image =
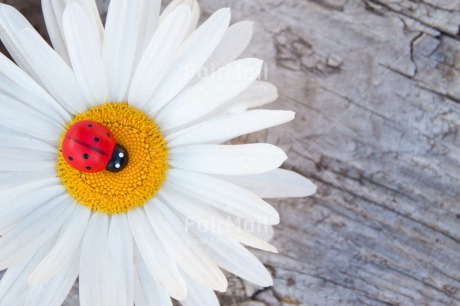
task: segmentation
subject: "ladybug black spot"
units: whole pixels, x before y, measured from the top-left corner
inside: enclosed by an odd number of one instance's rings
[[[73,157],[71,156],[70,156],[67,158],[71,161],[73,161]]]
[[[92,124],[88,124],[88,128],[89,126],[90,128],[94,126]]]
[[[86,167],[87,170],[91,170],[92,168],[89,166]]]
[[[89,159],[89,155],[86,153],[84,154],[83,155],[84,160],[85,159]]]
[[[95,142],[99,142],[99,138],[97,137],[95,137],[94,140]]]
[[[110,134],[108,133],[106,134],[108,138],[110,138]]]

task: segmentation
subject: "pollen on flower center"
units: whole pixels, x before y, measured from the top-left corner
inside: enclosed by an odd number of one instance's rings
[[[126,103],[106,103],[100,106],[96,106],[76,116],[68,124],[62,134],[60,141],[60,150],[64,136],[69,128],[78,121],[89,120],[100,123],[110,129],[119,144],[123,146],[129,153],[129,163],[123,171],[117,173],[106,171],[94,173],[87,173],[76,170],[66,162],[61,152],[57,161],[57,168],[58,174],[68,192],[78,203],[87,207],[96,212],[110,214],[125,213],[134,208],[143,206],[149,199],[153,198],[165,180],[167,168],[167,147],[163,137],[154,121],[150,119],[142,112],[130,106]]]

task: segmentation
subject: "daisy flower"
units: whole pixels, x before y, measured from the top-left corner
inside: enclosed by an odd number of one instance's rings
[[[242,245],[276,253],[276,248],[251,231],[241,228],[241,221],[250,221],[257,225],[273,225],[279,223],[279,214],[263,198],[306,196],[313,194],[316,188],[310,181],[295,173],[277,168],[287,159],[282,150],[270,144],[252,144],[230,145],[224,143],[239,136],[288,122],[295,117],[290,111],[256,109],[277,98],[276,88],[269,83],[257,81],[263,61],[253,58],[237,59],[249,43],[252,32],[251,22],[240,22],[230,26],[230,9],[219,10],[198,27],[199,4],[192,0],[175,0],[160,14],[160,0],[112,0],[104,28],[93,0],[42,0],[45,21],[54,48],[50,47],[20,13],[11,6],[0,4],[0,37],[16,63],[0,55],[0,270],[7,269],[0,283],[0,305],[14,306],[61,305],[78,276],[80,304],[86,306],[172,305],[171,297],[186,305],[219,305],[214,291],[226,291],[227,281],[221,268],[260,286],[272,286],[271,276],[254,255]],[[210,71],[202,78],[200,71]]]

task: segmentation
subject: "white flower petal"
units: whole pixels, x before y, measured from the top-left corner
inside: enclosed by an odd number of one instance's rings
[[[2,54],[0,54],[0,92],[6,96],[8,96],[42,113],[49,116],[50,119],[57,121],[57,123],[64,124],[71,119],[70,114],[58,103],[39,85],[22,70]]]
[[[72,214],[64,224],[58,238],[56,243],[47,255],[37,266],[27,279],[28,283],[33,286],[44,284],[54,277],[63,267],[67,265],[72,255],[76,252],[80,245],[90,217],[90,210],[80,205],[73,203],[64,203],[67,205],[71,205],[73,210]]]
[[[179,136],[186,132],[189,128],[196,127],[209,122],[218,121],[226,118],[230,115],[236,115],[247,112],[249,108],[252,108],[272,102],[276,100],[278,96],[277,88],[272,84],[265,82],[255,81],[247,88],[237,96],[225,102],[206,114],[203,118],[189,122],[182,126],[162,131],[165,136],[179,133]],[[294,113],[292,112],[292,118],[294,118]],[[262,111],[268,111],[267,109]],[[258,122],[253,123],[257,124]]]
[[[256,195],[242,188],[211,176],[177,169],[168,169],[167,180],[174,185],[182,189],[184,192],[199,198],[204,202],[229,214],[249,220],[254,220],[264,224],[269,224],[273,225],[279,223],[279,214],[273,207],[261,199]]]
[[[6,127],[2,127],[1,129],[0,127],[0,134],[1,136],[14,137],[23,137],[25,136],[30,138],[31,137],[20,132],[10,129]]]
[[[126,101],[128,86],[132,76],[136,52],[138,44],[140,28],[139,17],[142,13],[144,0],[133,0],[129,1],[123,0],[112,0],[109,6],[105,30],[103,49],[103,57],[105,64],[107,73],[109,93],[108,100],[112,102],[119,102]]]
[[[277,251],[275,247],[267,242],[252,235],[234,224],[229,216],[224,217],[224,215],[215,208],[211,207],[192,195],[185,193],[179,188],[166,181],[159,192],[159,195],[166,200],[169,205],[170,205],[183,215],[185,219],[185,223],[186,229],[189,224],[195,224],[200,227],[220,235],[240,242],[252,247],[276,253]]]
[[[13,7],[5,4],[0,4],[0,38],[11,56],[12,56],[18,66],[19,66],[24,70],[34,79],[39,83],[40,79],[33,70],[25,59],[24,57],[22,48],[19,44],[17,34],[21,30],[27,28],[33,28],[29,22]]]
[[[271,241],[274,236],[274,226],[261,223],[251,220],[245,220],[241,218],[230,216],[234,224],[241,227],[248,233],[254,236],[263,241]],[[249,246],[252,246],[242,241],[238,241]]]
[[[11,232],[19,225],[20,225],[23,219],[28,217],[29,214],[34,213],[40,208],[45,206],[53,206],[57,203],[62,204],[64,201],[63,197],[65,193],[64,187],[58,186],[51,186],[35,190],[19,197],[19,198],[6,203],[2,203],[0,219],[0,234],[2,235]]]
[[[66,4],[65,1],[45,0],[41,0],[43,14],[48,33],[53,46],[57,53],[70,65],[70,60],[69,58],[66,44],[62,29],[62,17],[64,9]]]
[[[228,285],[227,281],[223,273],[201,249],[195,244],[181,223],[167,207],[166,205],[156,198],[144,208],[154,229],[162,241],[164,246],[168,249],[182,269],[194,279],[209,288],[221,291],[225,291]]]
[[[109,290],[108,286],[110,275],[108,260],[109,255],[108,248],[109,216],[104,214],[94,213],[89,222],[82,242],[79,272],[80,306],[110,306],[108,298]]]
[[[6,188],[10,188],[17,185],[27,183],[34,181],[38,181],[56,177],[56,172],[54,168],[45,168],[47,169],[33,171],[15,172],[0,172],[0,186]]]
[[[96,4],[96,1],[92,0],[41,0],[42,8],[48,32],[53,45],[57,52],[61,55],[63,59],[70,63],[67,46],[65,40],[62,20],[65,9],[68,4],[72,2],[78,3],[85,11],[93,25],[97,30],[98,35],[101,41],[104,34],[104,30]]]
[[[290,111],[266,110],[251,110],[244,113],[221,116],[217,118],[213,118],[209,120],[183,130],[179,131],[165,137],[169,147],[172,148],[179,146],[198,144],[215,144],[222,143],[237,137],[254,132],[282,124],[294,120],[295,113]]]
[[[187,306],[220,306],[219,302],[213,290],[198,283],[189,277],[186,277],[186,281],[189,292],[185,300],[180,301],[182,305]]]
[[[129,95],[130,104],[136,107],[141,108],[148,100],[153,93],[167,71],[170,67],[174,60],[179,47],[185,36],[186,31],[189,25],[190,13],[189,7],[185,5],[181,5],[173,12],[169,16],[159,27],[153,36],[144,54],[134,75]]]
[[[38,251],[33,254],[32,253],[28,259],[22,261],[18,264],[9,268],[4,275],[0,282],[0,300],[2,305],[11,306],[23,306],[31,289],[26,283],[26,279],[29,274],[34,268],[43,258],[47,253],[56,239],[52,238],[49,241],[39,248]]]
[[[32,255],[38,248],[55,235],[71,211],[68,206],[62,205],[62,201],[68,196],[62,196],[58,199],[40,207],[34,212],[26,216],[10,231],[0,238],[0,270],[5,269]]]
[[[201,13],[201,11],[199,3],[197,0],[193,0],[192,4],[191,2],[192,11],[192,15],[189,32],[187,33],[189,34],[196,30],[196,29],[198,25]]]
[[[63,127],[51,120],[46,116],[6,96],[0,94],[0,119],[1,125],[20,132],[39,138],[46,140],[51,140],[56,141],[59,137]]]
[[[192,171],[214,174],[239,175],[261,173],[269,171],[279,167],[287,158],[286,154],[279,148],[273,145],[267,144],[247,144],[243,145],[195,145],[176,147],[170,149],[168,156],[168,162],[170,166]]]
[[[59,271],[49,282],[42,286],[33,286],[24,306],[35,306],[39,305],[54,306],[61,306],[70,291],[78,276],[79,268],[79,254],[76,250],[68,259],[66,263]]]
[[[172,302],[170,297],[166,292],[157,282],[153,277],[144,261],[141,256],[137,247],[134,247],[134,254],[135,267],[134,276],[134,301],[136,306],[148,306],[155,305],[168,306],[172,306]]]
[[[6,305],[10,306],[23,306],[26,300],[29,293],[30,289],[24,281],[26,272],[25,269],[28,265],[30,261],[24,260],[24,261],[8,269],[3,276],[0,282],[0,299]]]
[[[224,111],[232,113],[238,113],[253,108],[259,107],[275,101],[278,97],[278,91],[275,85],[267,82],[256,81],[244,91],[239,95],[232,99],[226,103]]]
[[[142,15],[139,18],[140,38],[138,42],[136,61],[136,65],[138,63],[141,57],[146,49],[158,27],[159,21],[159,15],[161,4],[161,0],[143,0],[143,8],[141,12]]]
[[[148,269],[153,276],[164,290],[172,297],[179,300],[183,299],[187,294],[187,290],[184,281],[178,272],[176,265],[172,258],[172,254],[165,252],[165,248],[157,235],[153,230],[147,217],[142,209],[128,211],[128,219],[133,236],[137,246]]]
[[[134,268],[132,235],[129,226],[126,214],[118,214],[112,216],[109,231],[108,242],[110,279],[109,286],[109,306],[120,306],[133,305],[134,301],[134,286],[133,282]]]
[[[220,43],[213,53],[204,65],[201,71],[207,72],[215,70],[238,59],[243,52],[248,46],[252,38],[253,32],[253,22],[247,21],[242,21],[237,23],[236,23],[229,27],[225,35]]]
[[[20,148],[13,148],[3,147],[1,149],[1,158],[7,162],[11,160],[14,161],[22,161],[26,162],[31,161],[35,162],[36,161],[55,161],[58,156],[56,151],[54,152],[49,152],[41,150],[28,149]]]
[[[0,136],[0,148],[26,149],[27,150],[37,151],[57,154],[56,148],[49,144],[43,141],[36,139],[18,136]]]
[[[186,39],[186,41],[182,44],[180,53],[176,62],[169,72],[168,72],[147,104],[144,108],[152,115],[156,115],[158,111],[180,92],[184,87],[196,74],[220,42],[228,27],[230,20],[230,9],[221,9],[214,14],[202,25]]]
[[[278,198],[301,197],[305,197],[313,195],[316,192],[317,188],[310,180],[295,172],[282,169],[276,169],[269,172],[259,174],[239,176],[220,176],[220,178],[224,179],[234,184],[250,190],[262,198]]]
[[[191,228],[191,231],[200,238],[203,245],[207,252],[219,266],[228,271],[259,286],[266,287],[274,285],[271,275],[259,260],[249,251],[238,243],[228,240],[219,239],[219,237],[212,233],[198,230],[195,228]]]
[[[191,88],[187,90],[174,99],[159,112],[155,119],[161,128],[165,130],[178,127],[200,118],[218,108],[227,101],[235,97],[255,81],[259,74],[262,66],[263,61],[256,59],[250,58],[235,61],[223,67]]]
[[[13,172],[30,171],[37,171],[49,169],[55,166],[56,162],[51,160],[36,161],[32,160],[28,160],[0,159],[0,171],[9,171]]]
[[[68,65],[39,35],[35,30],[29,28],[23,30],[18,33],[18,39],[21,45],[21,49],[24,53],[24,57],[40,79],[39,81],[58,102],[62,105],[70,112],[74,114],[81,112],[87,109],[88,104],[86,103],[73,72]]]
[[[0,5],[0,26],[2,29],[0,35],[11,54],[18,64],[22,68],[40,84],[49,91],[52,96],[56,99],[70,111],[74,111],[79,108],[82,103],[84,105],[81,94],[77,86],[72,72],[65,62],[61,58],[43,39],[26,19],[15,9],[6,5]]]
[[[0,148],[1,152],[0,169],[3,171],[25,171],[27,172],[41,169],[46,170],[51,165],[56,162],[57,154],[56,152],[49,152],[37,150],[29,149],[7,148]]]
[[[188,27],[186,34],[188,35],[196,29],[199,20],[200,12],[200,8],[199,3],[195,0],[173,0],[165,9],[162,13],[160,17],[160,22],[162,22],[179,6],[183,4],[184,4],[190,7],[192,13],[191,17],[191,22]]]
[[[86,100],[92,105],[100,104],[106,102],[108,97],[107,92],[107,81],[101,51],[102,45],[94,25],[90,22],[90,18],[85,12],[82,7],[75,3],[71,3],[66,8],[63,17],[63,27],[66,40],[73,69],[80,87]]]
[[[37,190],[48,187],[57,186],[61,185],[60,179],[55,177],[51,178],[37,180],[0,190],[0,209],[2,209],[2,206],[10,201],[20,198],[21,196],[25,196],[31,192]]]
[[[96,29],[97,32],[101,42],[103,41],[104,33],[104,28],[97,6],[96,1],[92,0],[70,0],[70,2],[71,1],[77,1],[80,6],[84,9],[92,24],[93,24],[92,28]],[[67,0],[64,1],[69,1]]]

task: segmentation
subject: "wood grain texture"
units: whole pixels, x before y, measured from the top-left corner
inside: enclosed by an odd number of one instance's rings
[[[284,166],[311,178],[318,186],[318,192],[313,198],[272,201],[281,214],[281,225],[276,228],[274,243],[279,248],[280,254],[256,252],[274,275],[275,287],[265,289],[257,288],[235,277],[230,277],[230,289],[219,297],[223,305],[268,306],[289,305],[351,305],[399,305],[460,306],[460,139],[459,135],[460,119],[460,0],[454,0],[215,0],[201,0],[203,19],[219,8],[226,6],[231,7],[234,22],[247,19],[255,21],[254,40],[245,55],[266,60],[264,76],[280,88],[280,99],[269,108],[296,110],[296,120],[290,124],[242,138],[240,142],[265,141],[279,145],[288,153],[289,159]],[[29,7],[38,1],[8,0],[31,16],[39,13],[36,7]],[[75,287],[64,306],[79,305]],[[106,8],[108,1],[100,1],[101,8]]]

